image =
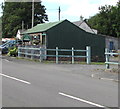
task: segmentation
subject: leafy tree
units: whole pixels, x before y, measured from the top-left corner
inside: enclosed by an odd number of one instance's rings
[[[5,2],[4,6],[2,6],[3,11],[2,22],[2,32],[3,32],[2,36],[5,37],[14,37],[16,35],[17,31],[17,30],[22,28],[22,21],[24,21],[24,28],[26,29],[31,28],[32,18],[32,2]],[[39,23],[44,23],[44,21],[48,21],[48,17],[45,11],[46,10],[45,6],[42,5],[40,0],[40,2],[34,2],[34,8],[35,6],[34,13],[34,26],[38,24]]]
[[[119,1],[116,6],[112,6],[108,5],[107,7],[107,5],[99,7],[99,13],[89,19],[88,22],[91,26],[93,28],[97,29],[98,31],[98,33],[112,36],[117,37],[119,37],[120,35],[120,13],[119,15],[120,11],[120,1]]]
[[[0,41],[2,37],[2,20],[0,16]]]

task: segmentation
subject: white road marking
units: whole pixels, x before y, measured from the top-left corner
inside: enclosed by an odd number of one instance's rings
[[[99,78],[105,80],[109,80],[113,81],[115,79],[105,78]]]
[[[11,62],[9,60],[5,59],[6,62]]]
[[[31,84],[31,83],[17,78],[13,77],[0,73],[1,76],[9,78],[23,83],[27,84]]]
[[[77,100],[91,105],[98,107],[105,108],[105,106],[94,103],[90,101],[86,100],[76,97],[70,95],[60,92],[59,93],[60,95],[71,98],[75,100]]]
[[[99,79],[106,80],[119,82],[119,80],[115,79],[105,78],[101,78]]]

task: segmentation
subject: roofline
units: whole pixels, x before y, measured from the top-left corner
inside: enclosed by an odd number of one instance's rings
[[[55,27],[57,25],[58,25],[63,22],[67,20],[68,21],[67,19],[59,21],[58,20],[59,23],[54,25],[54,26],[53,26],[49,28],[44,31],[34,32],[27,33],[23,33],[20,35],[29,34],[33,34],[42,32],[46,32],[53,27]],[[54,22],[48,22],[51,23],[56,23]],[[56,21],[56,22],[57,22],[58,21]],[[39,25],[39,24],[38,23],[38,25]],[[36,24],[36,26],[37,26],[37,25]],[[32,29],[32,28],[31,27],[31,29]]]
[[[84,21],[88,26],[89,26],[92,31],[96,34],[91,27],[87,22],[85,18]],[[95,28],[95,30],[96,30],[96,29]],[[98,31],[98,30],[97,29],[97,31]]]
[[[85,19],[83,20],[82,20],[78,26],[79,26],[84,22],[88,25],[93,32],[95,34],[96,34],[95,31],[94,32],[90,25],[86,22],[86,19]],[[72,23],[78,22],[80,21],[76,21]],[[99,30],[93,29],[97,31]]]
[[[73,25],[75,26],[82,31],[87,32],[75,24],[73,23],[75,22],[71,22],[67,20],[69,22]]]
[[[32,33],[34,32],[28,33],[20,34],[23,35],[28,34],[32,34],[45,32],[47,31],[42,31],[40,32],[36,32]]]

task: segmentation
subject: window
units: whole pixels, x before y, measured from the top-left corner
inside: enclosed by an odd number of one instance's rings
[[[112,50],[114,50],[114,42],[112,41],[110,41],[109,45],[109,49]]]

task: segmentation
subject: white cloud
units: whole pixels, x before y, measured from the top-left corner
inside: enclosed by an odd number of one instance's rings
[[[71,16],[69,15],[79,17],[81,15],[86,18],[87,17],[90,15],[92,15],[97,12],[98,8],[98,5],[94,4],[91,4],[91,6],[87,0],[82,0],[82,1],[77,3],[76,1],[73,6],[72,4],[70,7],[69,6],[67,10],[63,12],[64,15],[68,15]]]
[[[63,12],[63,15],[76,16],[77,17],[78,16],[79,17],[81,15],[86,18],[88,18],[88,17],[93,15],[98,12],[98,8],[99,6],[108,5],[115,5],[117,2],[117,0],[98,0],[98,2],[95,1],[95,0],[70,0],[72,1],[71,4],[69,3],[70,6],[69,6],[67,10]],[[72,2],[74,1],[74,5]]]
[[[44,2],[55,3],[62,5],[74,5],[75,2],[79,2],[84,0],[43,0]]]
[[[89,18],[89,16],[92,16],[96,14],[97,12],[98,14],[98,7],[106,5],[117,5],[115,4],[119,1],[117,0],[42,0],[45,2],[53,4],[51,3],[53,3],[59,6],[61,6],[61,15],[64,19],[65,18],[69,19],[68,16],[71,17],[79,19],[79,18],[81,15],[85,18]],[[47,14],[50,15],[48,16],[55,15],[56,17],[56,13],[52,12],[51,12]],[[66,5],[67,8],[65,10],[63,9]]]
[[[0,0],[0,3],[4,2],[4,0]]]
[[[83,2],[88,4],[90,5],[92,4],[90,3],[103,5],[108,4],[113,5],[111,4],[115,5],[116,4],[118,0],[43,0],[43,2],[55,3],[63,5],[71,5],[69,6],[77,4],[82,5]]]

